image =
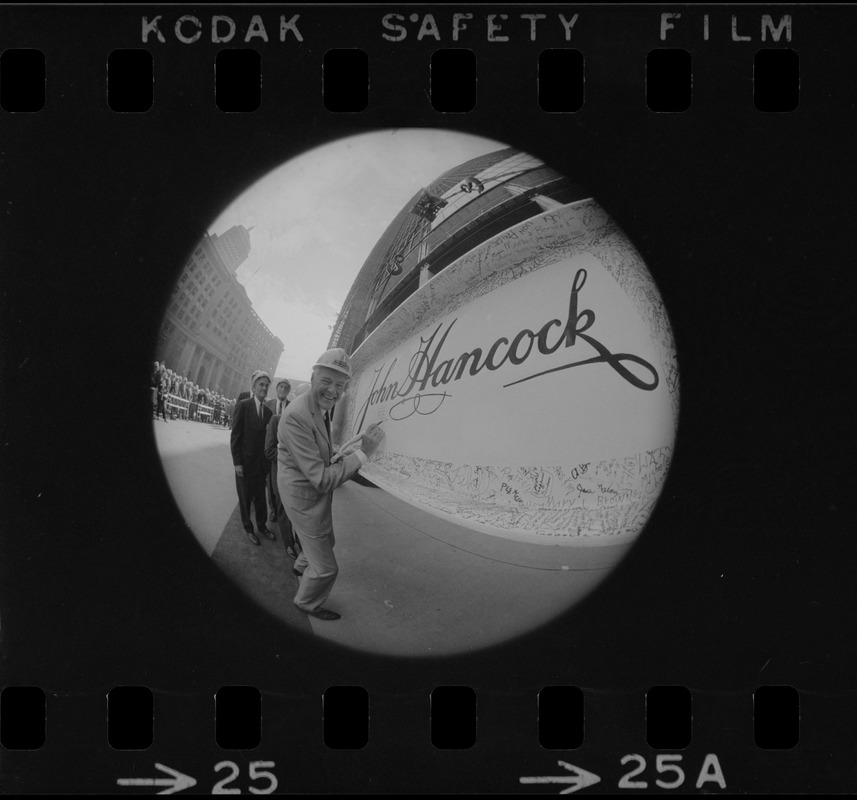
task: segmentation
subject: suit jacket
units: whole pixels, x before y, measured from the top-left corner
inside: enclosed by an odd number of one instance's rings
[[[317,538],[332,533],[332,492],[356,474],[362,464],[360,458],[353,453],[331,466],[330,461],[334,451],[324,422],[323,413],[312,397],[312,392],[308,391],[291,403],[281,416],[278,428],[278,487],[283,504],[292,523],[303,534]]]
[[[278,428],[281,414],[274,414],[271,418],[266,427],[265,442],[265,455],[269,462],[268,485],[273,496],[279,504],[280,496],[277,482],[278,460]]]
[[[275,397],[274,399],[265,401],[265,405],[272,410],[273,415],[278,415],[277,409],[278,399]],[[284,409],[290,404],[290,400],[286,400]]]
[[[265,456],[265,437],[266,427],[272,416],[271,410],[263,404],[262,408],[263,418],[259,418],[256,409],[255,400],[252,396],[237,403],[232,422],[230,442],[234,466],[242,465],[245,471],[245,478],[268,474],[269,463]]]
[[[278,428],[281,415],[274,414],[271,418],[266,427],[265,442],[265,455],[268,460],[272,462],[272,473],[276,475],[278,452]]]

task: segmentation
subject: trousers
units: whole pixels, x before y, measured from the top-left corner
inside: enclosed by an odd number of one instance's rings
[[[245,476],[241,477],[236,474],[236,486],[242,523],[245,531],[252,532],[253,528],[250,515],[251,502],[255,509],[256,523],[259,528],[265,527],[267,520],[267,505],[265,495],[265,477],[263,473],[248,475],[245,470]]]
[[[281,534],[281,537],[285,547],[290,547],[294,548],[299,546],[292,524],[278,495],[276,495],[277,524]]]
[[[311,612],[320,608],[329,597],[338,573],[338,566],[333,550],[335,539],[332,529],[327,533],[310,535],[296,527],[293,527],[303,549],[293,567],[298,571],[303,571],[298,591],[293,602],[300,608]]]

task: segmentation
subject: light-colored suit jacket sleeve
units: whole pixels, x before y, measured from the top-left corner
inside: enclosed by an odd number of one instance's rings
[[[328,494],[354,476],[362,464],[357,454],[350,454],[340,461],[331,466],[330,461],[331,456],[325,437],[314,424],[312,416],[307,413],[284,413],[281,418],[278,434],[278,441],[285,446],[303,477],[321,494]]]

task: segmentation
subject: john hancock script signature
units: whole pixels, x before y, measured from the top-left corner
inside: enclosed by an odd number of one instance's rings
[[[401,384],[389,379],[398,359],[377,368],[371,390],[357,413],[356,433],[361,430],[368,410],[373,405],[398,397],[404,398],[389,408],[391,419],[402,420],[416,413],[427,415],[435,413],[450,394],[446,392],[425,392],[428,387],[436,389],[461,379],[464,375],[475,376],[484,369],[495,372],[508,362],[517,366],[530,359],[534,348],[543,355],[550,355],[562,347],[572,348],[580,338],[591,346],[598,355],[537,372],[504,385],[507,388],[561,370],[597,363],[607,364],[634,387],[648,391],[654,390],[659,384],[658,373],[652,365],[640,357],[629,353],[614,353],[586,332],[595,324],[596,315],[591,309],[584,309],[578,313],[578,299],[587,277],[586,269],[578,269],[570,293],[567,318],[564,324],[560,319],[550,319],[537,332],[524,328],[510,340],[505,337],[498,338],[484,354],[480,347],[461,353],[457,358],[441,359],[444,344],[457,319],[449,323],[444,330],[443,322],[426,338],[421,337],[419,350],[410,358],[406,380]],[[625,366],[626,361],[643,367],[650,379],[641,378]],[[555,327],[562,327],[559,337],[550,345],[547,339]]]

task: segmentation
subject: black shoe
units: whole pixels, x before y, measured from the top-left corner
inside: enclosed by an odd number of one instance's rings
[[[322,608],[314,610],[306,610],[296,606],[300,610],[309,615],[324,621],[333,621],[341,619],[341,615],[335,612]]]
[[[248,537],[252,544],[259,546],[262,544],[254,532],[251,530],[246,532]]]
[[[264,535],[267,538],[272,541],[276,541],[276,535],[269,529],[263,524],[257,526],[260,534]]]

